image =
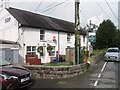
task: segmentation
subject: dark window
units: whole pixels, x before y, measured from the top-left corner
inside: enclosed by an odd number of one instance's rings
[[[45,40],[45,30],[41,29],[43,30],[40,30],[40,39],[41,41]]]
[[[83,37],[83,41],[85,44],[85,34]]]
[[[69,32],[67,35],[67,42],[70,42],[71,38],[71,34]]]
[[[119,50],[117,49],[110,49],[106,52],[119,52]]]

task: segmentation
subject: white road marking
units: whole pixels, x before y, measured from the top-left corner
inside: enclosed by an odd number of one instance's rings
[[[97,86],[98,82],[98,81],[99,80],[95,81],[94,86]]]
[[[101,70],[102,73],[105,68],[107,63],[107,62],[105,62]]]
[[[101,74],[99,74],[98,77],[99,79],[101,76]]]
[[[103,66],[99,75],[98,74],[98,79],[102,78],[101,77],[101,74],[104,70],[107,64],[107,62],[105,62]],[[95,88],[97,86],[98,82],[98,80],[96,80],[94,84]]]

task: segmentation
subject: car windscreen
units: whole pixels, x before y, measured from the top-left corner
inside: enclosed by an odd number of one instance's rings
[[[107,52],[119,52],[119,50],[117,49],[111,49],[107,50]]]
[[[10,65],[11,63],[3,59],[0,59],[0,66]]]

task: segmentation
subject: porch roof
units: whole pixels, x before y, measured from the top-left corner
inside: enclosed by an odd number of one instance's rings
[[[10,44],[19,45],[19,43],[13,41],[5,40],[0,39],[0,44]]]

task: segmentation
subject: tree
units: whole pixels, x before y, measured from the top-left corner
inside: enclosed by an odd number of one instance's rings
[[[120,49],[120,31],[118,30],[115,38],[114,39],[114,45],[115,47],[119,47]]]
[[[98,29],[96,33],[96,48],[101,49],[105,48],[112,47],[116,46],[118,42],[116,41],[117,37],[116,38],[117,34],[117,30],[115,26],[111,21],[112,20],[107,19],[109,20],[104,20],[100,25],[98,28]]]
[[[88,25],[87,24],[85,28],[89,31],[87,32],[96,32],[96,31],[98,27],[97,25],[93,24],[91,20],[90,21]]]

